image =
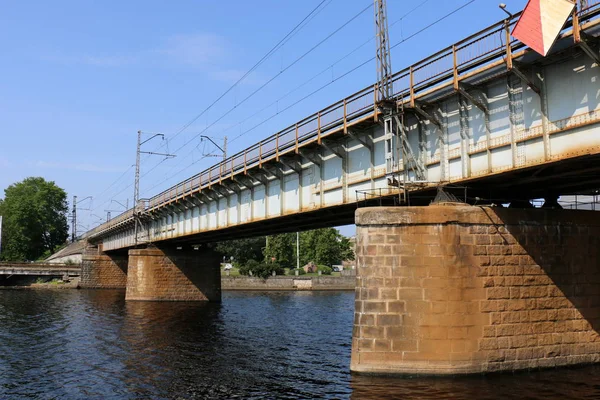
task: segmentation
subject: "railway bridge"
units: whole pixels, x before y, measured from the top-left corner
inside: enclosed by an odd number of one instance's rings
[[[598,45],[600,4],[590,1],[566,23],[550,54],[543,58],[510,35],[519,13],[394,74],[392,100],[378,101],[376,86],[364,88],[149,199],[139,201],[133,208],[83,235],[89,245],[83,256],[82,284],[91,287],[126,287],[127,300],[221,300],[219,260],[209,244],[223,240],[353,223],[357,224],[357,285],[351,368],[355,371],[386,373],[465,373],[553,366],[598,361],[600,357],[600,258],[600,214],[590,211],[561,210],[556,201],[560,195],[590,193],[600,188],[600,56]],[[428,206],[439,187],[464,189],[463,204],[439,202]],[[543,208],[530,208],[529,199],[546,199]],[[378,207],[357,208],[357,202]]]

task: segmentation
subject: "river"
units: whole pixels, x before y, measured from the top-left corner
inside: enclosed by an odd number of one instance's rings
[[[457,378],[373,377],[349,374],[354,297],[353,292],[224,292],[222,304],[199,303],[124,302],[124,291],[48,290],[1,290],[0,295],[0,398],[79,399],[189,399],[194,398],[253,399],[278,398],[285,399],[344,398],[365,399],[507,399],[600,398],[600,367],[592,366],[568,369]]]

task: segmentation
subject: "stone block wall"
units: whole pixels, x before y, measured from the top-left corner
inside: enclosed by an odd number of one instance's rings
[[[354,290],[355,286],[355,276],[345,277],[333,277],[329,276],[307,277],[281,276],[270,277],[265,280],[261,278],[223,276],[221,279],[223,290],[280,290],[284,291],[305,290]]]
[[[188,301],[221,301],[220,256],[212,250],[205,248],[195,249],[179,249],[175,247],[161,248],[153,247],[151,248],[129,250],[129,264],[127,280],[126,300]]]
[[[84,288],[113,289],[115,288],[122,289],[126,288],[128,257],[127,252],[115,252],[105,253],[95,246],[89,246],[84,249],[82,256],[80,287]]]
[[[598,362],[600,358],[600,213],[584,211],[533,209],[524,210],[499,208],[445,205],[439,206],[400,208],[365,208],[357,211],[357,281],[351,369],[358,372],[450,374],[499,371]]]

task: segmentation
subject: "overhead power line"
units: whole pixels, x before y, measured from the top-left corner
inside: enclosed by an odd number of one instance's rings
[[[373,6],[371,2],[370,4],[328,35],[307,51],[287,66],[281,71],[260,87],[235,106],[231,108],[221,115],[218,119],[214,121],[199,133],[195,135],[187,141],[174,152],[176,152],[189,144],[221,120],[241,104],[245,102],[265,87],[275,79],[280,76],[286,71],[316,49],[341,30],[363,13]]]
[[[347,26],[362,14],[371,8],[374,5],[370,2],[368,5],[321,40],[295,60],[284,68],[264,84],[262,85],[241,101],[221,115],[220,117],[184,143],[173,152],[176,153],[183,148],[189,145],[193,141],[208,131],[212,127],[224,118],[231,112],[235,110],[238,106],[246,102],[261,90],[265,88],[266,86],[303,59],[309,54],[314,51],[324,43]],[[153,167],[150,170],[152,171],[166,160],[162,160]],[[208,107],[212,107],[219,99],[218,99]],[[183,131],[180,130],[173,138]],[[181,164],[176,164],[175,167]],[[189,154],[184,157],[187,158]],[[198,118],[202,115],[199,115]]]
[[[201,112],[180,128],[173,137],[175,137],[185,130],[200,118],[240,83],[244,80],[265,61],[274,53],[276,52],[287,39],[293,35],[296,30],[300,29],[304,22],[317,12],[317,10],[328,0],[322,0],[316,7],[312,9],[310,13],[306,16],[289,32],[275,45],[257,62],[241,77]]]
[[[345,77],[371,62],[375,60],[375,57],[371,57],[358,65],[347,71],[343,74],[316,89],[283,109],[278,111],[242,133],[234,137],[230,142],[231,143],[235,141],[244,135],[251,132],[280,114],[311,97],[329,86],[335,82]],[[410,40],[420,33],[425,31],[438,24],[466,7],[477,0],[471,0],[439,18],[417,31],[396,43],[389,48],[392,49]],[[425,0],[390,25],[393,25],[401,20],[430,0]],[[200,161],[199,159],[171,176],[175,176]],[[164,183],[169,179],[166,179],[153,186],[150,190],[156,188]],[[325,72],[329,67],[308,80],[310,81]],[[357,50],[356,48],[342,58],[344,59]],[[366,42],[357,47],[360,48],[373,39],[373,37]],[[282,97],[284,97],[300,87],[297,87]],[[188,153],[183,159],[187,159],[191,153]],[[308,81],[300,85],[301,86],[305,85]],[[172,168],[182,164],[180,163]],[[271,103],[271,106],[275,103]]]
[[[276,115],[288,109],[312,96],[330,85],[335,81],[341,79],[375,59],[375,57],[371,57],[332,81],[318,88],[289,106],[249,129],[249,130],[239,135],[229,142],[232,142],[247,133],[255,129],[259,126],[265,123]],[[389,48],[393,49],[410,40],[419,34],[427,30],[436,25],[478,0],[469,0],[468,2],[460,6],[449,12],[422,28],[396,43]],[[399,22],[408,15],[430,0],[425,0],[413,9],[390,25],[393,25]],[[372,38],[367,41],[356,48],[336,62],[337,63],[368,43]],[[159,166],[165,160],[162,160],[142,175],[142,177],[147,175]],[[112,197],[114,197],[130,188],[134,184],[130,184]],[[213,126],[224,117],[221,117],[210,125]],[[325,72],[325,70],[314,76],[311,80]],[[154,188],[165,182],[165,180],[152,187]],[[203,134],[210,126],[197,135]],[[189,143],[189,141],[183,146],[179,147],[177,151]],[[193,165],[200,161],[200,159],[191,164]],[[292,92],[296,90],[295,88]]]

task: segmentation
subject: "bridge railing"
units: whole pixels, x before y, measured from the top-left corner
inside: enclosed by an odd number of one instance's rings
[[[581,12],[585,13],[593,9],[600,7],[600,0],[578,0],[578,7]]]
[[[291,150],[297,151],[303,145],[345,128],[359,118],[377,113],[375,93],[375,87],[371,86],[355,93],[282,130],[196,175],[166,190],[150,199],[148,205],[150,209],[187,195],[249,169]],[[521,13],[515,15],[507,23],[501,21],[394,74],[393,79],[395,89],[394,93],[395,97],[407,96],[452,78],[454,70],[461,73],[476,66],[481,66],[485,58],[494,59],[506,50],[505,31],[512,29]],[[512,40],[511,45],[516,44],[517,40]]]
[[[375,85],[363,89],[278,132],[217,164],[162,192],[147,201],[146,209],[150,210],[218,183],[225,179],[291,151],[299,152],[300,147],[311,142],[320,142],[322,138],[341,130],[346,130],[349,125],[366,118],[377,118],[378,112]],[[527,48],[524,44],[513,38],[510,34],[522,13],[517,13],[510,18],[498,22],[398,72],[393,75],[394,97],[401,103],[408,101],[412,102],[419,96],[453,84],[457,86],[460,80],[473,75],[480,69],[493,64],[505,62],[507,57],[517,50]],[[584,8],[580,8],[583,0],[579,0],[580,18],[597,16],[600,6],[600,0],[588,0]],[[94,229],[88,236],[107,229],[131,217],[134,213],[130,210]],[[565,25],[564,31],[572,26],[570,22]]]

